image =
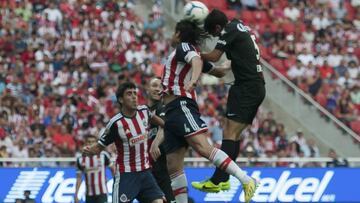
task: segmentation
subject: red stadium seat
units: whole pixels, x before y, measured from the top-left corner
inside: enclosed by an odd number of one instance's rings
[[[254,21],[255,19],[257,23],[266,24],[266,23],[270,23],[271,21],[267,13],[268,12],[262,11],[255,11],[254,13],[253,11],[253,15]]]
[[[228,9],[229,10],[224,10],[224,12],[228,18],[228,19],[232,20],[230,19],[238,18],[238,12],[236,10],[232,10]]]
[[[284,23],[283,25],[282,23],[282,28],[286,34],[291,34],[295,32],[295,25],[292,23]]]
[[[198,0],[204,3],[209,9],[210,11],[215,8],[221,10],[226,10],[228,9],[228,5],[226,0],[216,0],[218,1],[212,0]]]
[[[358,121],[352,121],[350,124],[350,126],[354,132],[356,132],[360,137],[360,120],[356,120]]]
[[[274,58],[270,60],[270,64],[276,68],[277,69],[285,69],[283,63],[284,62],[280,59]]]
[[[323,83],[321,87],[321,92],[326,95],[329,93],[332,88],[328,83]]]
[[[265,6],[269,6],[270,2],[270,0],[260,0],[261,4]]]
[[[260,56],[266,60],[269,61],[272,57],[268,52],[266,47],[265,47],[260,44],[258,44],[258,46],[260,50]]]
[[[241,20],[248,24],[253,23],[255,19],[254,20],[253,12],[247,10],[243,10],[242,12],[241,10]]]
[[[323,93],[319,93],[315,96],[315,100],[322,106],[325,107],[327,102],[327,98],[325,94]]]
[[[360,48],[356,48],[354,51],[354,53],[358,59],[359,61],[360,59]]]
[[[296,57],[293,55],[290,56],[290,57],[284,60],[284,66],[287,70],[288,69],[292,66],[296,64]]]

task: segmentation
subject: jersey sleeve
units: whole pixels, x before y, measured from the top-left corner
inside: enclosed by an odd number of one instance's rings
[[[190,63],[193,58],[196,57],[200,57],[199,53],[197,52],[193,46],[188,43],[182,43],[177,46],[175,56],[177,61],[180,61],[186,63]]]
[[[203,63],[203,67],[202,72],[205,73],[209,73],[214,67],[214,65],[213,64],[209,62],[204,60]]]
[[[215,49],[217,49],[222,51],[226,51],[226,50],[233,42],[236,37],[237,32],[233,29],[229,28],[226,27],[223,32],[216,44]]]
[[[115,136],[116,138],[114,127],[115,129],[115,122],[111,122],[110,121],[104,130],[100,131],[100,137],[98,141],[99,144],[105,147],[111,144],[115,141]]]

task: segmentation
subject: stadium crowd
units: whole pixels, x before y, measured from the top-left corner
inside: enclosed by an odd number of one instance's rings
[[[119,83],[128,80],[133,80],[138,84],[140,103],[146,103],[146,93],[144,86],[149,77],[160,76],[167,52],[171,49],[163,31],[164,20],[160,1],[156,1],[148,18],[144,21],[133,13],[134,1],[94,1],[96,0],[78,1],[9,0],[0,2],[0,157],[72,157],[80,150],[85,134],[96,134],[105,127],[106,122],[119,110],[114,93]],[[312,63],[308,55],[313,48],[320,49],[323,56],[330,59],[328,50],[343,60],[336,61],[324,59],[322,64],[341,65],[345,67],[333,69],[334,73],[347,67],[352,62],[352,67],[358,70],[358,61],[353,53],[357,42],[353,40],[345,55],[343,51],[330,48],[334,40],[325,29],[315,30],[310,26],[305,26],[306,31],[299,37],[298,32],[285,33],[277,27],[289,22],[293,19],[297,20],[301,16],[288,17],[284,8],[289,4],[279,5],[275,0],[272,7],[262,3],[262,7],[249,5],[243,11],[263,13],[267,9],[270,21],[274,17],[278,20],[268,26],[261,24],[255,26],[264,26],[263,31],[259,32],[261,36],[262,52],[270,61],[277,60],[291,71],[296,64],[314,68],[311,77],[314,84],[309,85],[309,79],[301,75],[291,78],[300,86],[307,82],[306,88],[313,89],[317,81],[315,75],[321,78],[315,96],[324,91],[324,85],[329,84],[329,91],[332,95],[327,101],[334,97],[333,112],[338,112],[338,99],[347,96],[344,100],[354,104],[353,98],[359,100],[359,89],[339,92],[340,75],[334,74],[328,77],[317,68],[320,58],[316,55],[311,57],[318,63]],[[304,138],[301,128],[292,136],[282,123],[275,119],[273,113],[262,109],[251,127],[245,131],[241,147],[244,156],[249,157],[319,157],[319,150],[314,140]],[[227,86],[221,81],[215,85],[203,85],[198,87],[198,100],[201,111],[210,128],[209,141],[218,147],[221,143],[222,135],[221,123],[226,104]],[[343,32],[330,33],[349,35],[349,29],[352,34],[355,28],[339,23],[331,29],[344,29]],[[311,4],[306,6],[301,0],[291,9],[306,10],[318,10]],[[352,88],[356,87],[358,72],[343,71],[343,77],[353,78]],[[287,62],[282,58],[295,59],[299,52],[304,52],[304,58],[299,54],[298,63]],[[277,166],[291,166],[294,164],[281,162]],[[233,8],[241,8],[240,4],[232,3]],[[328,11],[329,6],[325,5],[320,9]],[[348,85],[348,79],[344,79],[343,86]],[[316,16],[304,15],[310,20]],[[189,156],[198,156],[190,150]],[[57,163],[44,163],[51,167]],[[354,39],[357,32],[349,36]]]

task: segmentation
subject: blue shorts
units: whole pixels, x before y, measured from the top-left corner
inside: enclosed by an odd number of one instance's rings
[[[197,103],[193,100],[189,98],[185,97],[179,97],[167,104],[165,108],[165,115],[164,138],[165,136],[164,147],[166,153],[171,153],[182,147],[187,147],[188,145],[185,138],[203,133],[207,131],[208,129],[206,124],[200,117],[199,109]]]
[[[150,170],[146,170],[141,172],[137,172],[117,173],[114,178],[113,191],[113,203],[131,202],[135,199],[142,203],[150,203],[157,199],[163,199],[164,195],[163,193],[157,184]]]

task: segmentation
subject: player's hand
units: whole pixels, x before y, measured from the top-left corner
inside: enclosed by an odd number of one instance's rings
[[[185,90],[188,92],[190,92],[196,88],[197,82],[195,81],[190,81],[186,84],[185,85]]]
[[[153,143],[150,148],[150,154],[152,157],[155,162],[161,155],[161,152],[158,146],[159,145],[157,145]]]
[[[79,203],[79,199],[76,197],[74,197],[74,203]]]

